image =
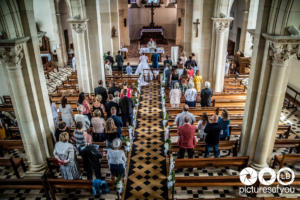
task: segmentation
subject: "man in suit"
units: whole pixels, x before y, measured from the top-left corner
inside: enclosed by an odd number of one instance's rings
[[[166,55],[166,58],[163,63],[164,63],[164,66],[165,68],[168,63],[171,67],[172,65],[172,60],[170,60],[168,55]]]
[[[106,58],[104,59],[109,60],[110,64],[111,62],[111,65],[112,69],[114,64],[114,60],[113,57],[111,55],[110,51],[108,51],[107,54]]]
[[[120,51],[118,51],[118,54],[115,59],[117,63],[118,69],[120,71],[122,71],[123,67],[123,64],[124,60],[123,56],[122,56]]]
[[[156,49],[154,49],[154,53],[155,52],[152,56],[151,59],[152,63],[152,67],[154,71],[154,73],[155,79],[159,73],[159,65],[158,63],[160,59],[160,55],[158,54]]]
[[[103,86],[103,81],[101,80],[99,80],[98,84],[100,85],[94,89],[95,96],[99,94],[100,95],[102,96],[102,101],[101,103],[105,105],[106,101],[108,96],[106,88]]]

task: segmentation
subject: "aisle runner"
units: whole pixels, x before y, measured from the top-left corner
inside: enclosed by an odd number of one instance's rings
[[[137,115],[136,138],[133,145],[129,169],[125,199],[167,199],[168,192],[166,184],[167,184],[166,177],[166,160],[163,154],[163,141],[164,139],[163,134],[161,105],[159,93],[159,84],[155,82],[153,85],[142,88],[143,93],[140,98],[140,103]]]

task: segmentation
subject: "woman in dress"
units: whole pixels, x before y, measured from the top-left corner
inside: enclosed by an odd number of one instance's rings
[[[144,76],[148,79],[150,79],[151,82],[153,78],[153,76],[152,72],[148,63],[148,58],[144,53],[140,56],[139,60],[140,62],[135,72],[135,75],[141,75],[139,79],[139,84],[140,82],[141,86],[144,86],[148,84],[146,81],[145,83]]]
[[[56,104],[54,101],[53,103],[51,98],[50,97],[50,102],[51,106],[52,114],[55,127],[57,127],[59,125],[59,121],[57,109]]]
[[[197,92],[201,92],[201,85],[203,81],[202,76],[200,74],[199,70],[197,70],[196,74],[193,78],[194,84],[197,91]]]
[[[101,103],[102,101],[102,97],[101,95],[97,95],[95,98],[95,102],[93,104],[93,111],[99,110],[102,118],[103,117],[104,117],[105,108],[103,104]]]
[[[199,121],[197,126],[198,132],[198,136],[201,141],[204,141],[206,134],[204,131],[204,130],[206,126],[209,122],[208,120],[208,116],[206,112],[205,111],[202,115],[202,119]]]
[[[177,73],[177,69],[176,68],[172,70],[172,73],[170,77],[170,84],[173,89],[174,87],[174,85],[176,82],[179,83],[179,74]]]
[[[82,91],[79,95],[78,102],[78,104],[83,106],[84,108],[83,112],[82,114],[87,116],[89,118],[89,122],[91,120],[90,105],[83,92]]]
[[[171,89],[170,94],[170,101],[171,107],[179,107],[180,103],[181,94],[181,90],[179,88],[179,83],[175,83],[174,85],[174,89]]]
[[[189,77],[186,69],[184,69],[184,70],[181,76],[180,75],[180,80],[182,88],[182,91],[185,92],[188,87]]]
[[[109,118],[106,122],[105,132],[106,140],[106,146],[110,148],[112,147],[112,142],[115,138],[119,138],[119,134],[116,126],[113,119],[111,118]]]
[[[126,81],[125,83],[124,81],[123,88],[121,91],[121,98],[125,97],[124,96],[124,90],[128,91],[127,92],[127,95],[125,95],[129,98],[131,98],[131,88],[128,88]]]
[[[222,140],[226,139],[229,135],[229,130],[230,120],[228,114],[228,112],[225,108],[222,112],[221,117],[219,115],[218,120],[218,124],[219,124],[221,128],[220,139]]]
[[[94,117],[92,119],[93,132],[94,136],[94,141],[99,142],[104,142],[105,140],[105,121],[103,117],[101,117],[101,113],[98,109],[94,111]]]
[[[81,179],[81,175],[77,166],[76,162],[76,158],[74,146],[68,142],[69,140],[69,134],[66,132],[59,134],[59,140],[60,141],[55,144],[54,152],[53,153],[59,164],[62,177],[67,180]]]
[[[107,153],[107,158],[109,166],[113,179],[113,181],[115,177],[122,178],[125,176],[126,161],[127,161],[124,151],[120,149],[122,142],[119,138],[117,138],[113,140],[112,145],[112,149],[109,149]]]
[[[71,127],[73,123],[72,110],[71,106],[68,104],[67,103],[67,99],[64,95],[61,100],[61,104],[59,106],[59,110],[61,113],[63,123],[64,121],[67,127]]]
[[[110,62],[108,61],[110,60],[106,60],[105,63],[104,68],[105,66],[105,74],[108,75],[112,75],[112,67]]]

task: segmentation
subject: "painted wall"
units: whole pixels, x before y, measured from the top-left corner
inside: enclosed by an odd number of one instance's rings
[[[61,19],[62,27],[63,32],[64,30],[68,30],[68,33],[69,43],[73,43],[72,35],[72,31],[71,26],[67,21],[67,19],[71,18],[69,16],[69,11],[67,6],[65,2],[65,0],[60,0],[59,9]]]
[[[132,40],[136,40],[140,38],[140,30],[141,30],[143,26],[147,26],[150,24],[151,20],[151,9],[149,8],[129,8],[128,11],[129,33],[131,41]],[[176,23],[177,9],[175,8],[157,8],[156,10],[155,8],[154,22],[155,24],[163,27],[164,31],[165,38],[175,40],[176,38]]]
[[[231,28],[229,34],[229,40],[234,41],[236,43],[237,32],[238,28],[242,28],[243,18],[243,5],[241,1],[234,1],[230,14],[230,16],[234,18],[234,20],[232,22]]]
[[[54,34],[54,28],[52,12],[55,12],[54,5],[54,4],[51,5],[49,0],[34,0],[33,3],[34,15],[36,22],[38,25],[41,31],[46,32],[46,36],[49,38],[50,42],[50,48],[53,53],[53,50],[56,49],[56,44],[57,46],[59,42]]]

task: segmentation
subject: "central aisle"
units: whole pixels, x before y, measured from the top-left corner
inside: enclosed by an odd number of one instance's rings
[[[142,88],[142,93],[140,97],[140,103],[137,114],[136,134],[136,138],[133,144],[126,188],[125,199],[167,199],[168,193],[166,175],[166,161],[163,150],[164,140],[164,135],[162,122],[163,120],[162,115],[159,85],[158,81],[154,83]]]

